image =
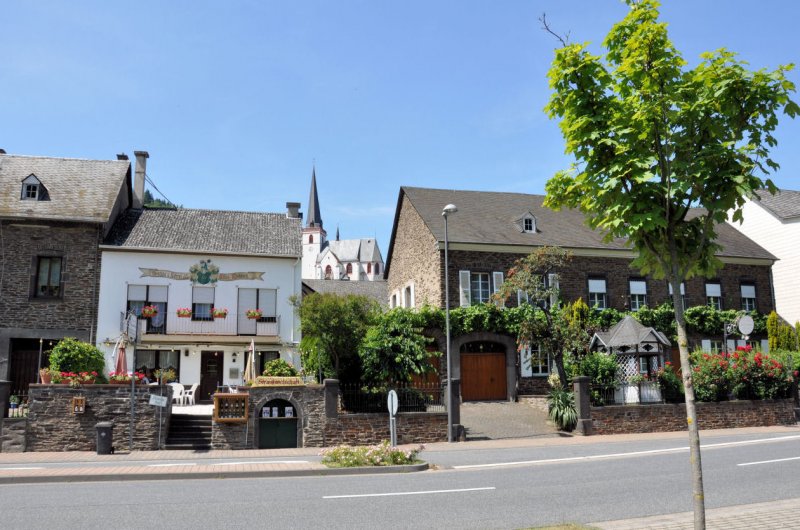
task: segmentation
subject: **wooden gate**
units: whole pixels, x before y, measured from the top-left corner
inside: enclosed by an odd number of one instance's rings
[[[463,401],[494,400],[505,400],[507,396],[506,371],[506,353],[461,353],[461,392]]]

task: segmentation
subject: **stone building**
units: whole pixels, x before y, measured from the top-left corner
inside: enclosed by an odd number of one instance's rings
[[[623,240],[604,241],[602,234],[587,227],[582,214],[574,210],[553,211],[543,206],[543,196],[511,193],[464,191],[402,187],[399,193],[385,273],[388,285],[389,305],[418,308],[425,304],[445,307],[444,222],[441,212],[446,204],[455,204],[459,210],[448,219],[450,307],[486,302],[502,283],[513,262],[541,246],[557,246],[570,251],[574,258],[556,279],[563,300],[572,301],[581,298],[591,306],[632,311],[644,305],[655,307],[671,298],[666,281],[643,276],[630,266],[635,255]],[[453,377],[462,380],[462,399],[512,399],[517,395],[543,390],[552,362],[537,351],[517,353],[515,341],[487,334],[475,334],[453,339]],[[724,265],[714,278],[695,278],[685,282],[682,291],[685,307],[709,304],[722,309],[755,309],[765,314],[775,308],[770,268],[777,258],[726,223],[717,228],[722,249],[717,255]],[[692,346],[722,349],[723,335],[721,329],[719,335],[712,337],[692,337]],[[509,304],[525,303],[513,296]],[[529,355],[532,362],[520,358]]]
[[[11,380],[10,394],[26,395],[29,384],[36,382],[40,350],[46,350],[66,336],[93,343],[99,295],[100,261],[99,246],[117,218],[133,201],[129,160],[125,155],[118,155],[117,160],[93,160],[11,155],[0,149],[0,380]]]

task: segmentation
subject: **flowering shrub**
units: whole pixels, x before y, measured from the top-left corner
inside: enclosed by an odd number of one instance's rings
[[[173,381],[177,378],[176,371],[171,368],[165,368],[163,369],[158,369],[154,371],[154,376],[160,381],[164,381],[168,382]]]
[[[732,354],[722,353],[711,354],[697,351],[692,353],[691,358],[696,398],[700,401],[719,401],[731,395],[739,399],[770,399],[787,397],[792,380],[792,374],[786,365],[764,353],[752,351],[751,346],[739,346]]]
[[[213,309],[212,307],[212,316],[215,318],[226,318],[228,314],[228,309],[224,308],[218,308],[214,307]]]
[[[423,444],[415,449],[405,450],[391,447],[387,440],[377,445],[369,446],[351,446],[343,445],[327,449],[321,450],[322,463],[329,467],[354,467],[377,466],[406,465],[418,463],[417,455],[425,448]]]
[[[51,372],[51,379],[54,384],[68,384],[72,387],[78,387],[87,384],[93,384],[99,375],[95,370],[91,372]]]
[[[117,372],[113,371],[109,373],[109,382],[112,384],[130,383],[131,379],[135,378],[137,383],[141,382],[144,377],[144,373],[136,372],[131,376],[126,372]]]
[[[141,312],[141,317],[148,318],[156,316],[158,312],[158,308],[154,305],[148,305],[142,307]]]
[[[246,311],[246,315],[248,319],[259,319],[261,318],[263,314],[262,310],[258,309],[250,309]]]
[[[191,308],[185,307],[187,308],[178,308],[176,311],[177,316],[180,317],[191,317],[192,313],[192,312]]]
[[[661,368],[656,372],[655,377],[658,383],[665,401],[671,403],[684,401],[684,390],[681,378],[676,372],[671,362],[666,362],[664,367]]]

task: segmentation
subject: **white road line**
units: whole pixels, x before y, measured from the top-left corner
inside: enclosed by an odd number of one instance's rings
[[[45,468],[43,467],[9,467],[7,468],[0,468],[0,471],[19,470],[40,470]]]
[[[737,464],[737,466],[746,466],[764,464],[774,463],[781,462],[796,460],[800,460],[800,457],[793,457],[791,458],[787,458],[771,460],[743,463]]]
[[[559,463],[575,461],[586,461],[634,456],[683,452],[689,451],[689,447],[679,447],[677,448],[660,449],[641,451],[572,457],[537,460],[483,464],[453,466],[454,469],[468,469],[540,464]],[[710,449],[735,446],[786,441],[792,440],[800,438],[800,434],[782,437],[733,442],[724,442],[713,444],[701,444],[701,449]]]
[[[211,465],[217,466],[236,465],[259,464],[305,464],[309,461],[301,460],[273,460],[271,461],[254,461],[232,462],[215,463]]]
[[[324,499],[361,498],[366,497],[381,497],[396,496],[419,495],[466,492],[477,491],[495,490],[495,487],[483,487],[479,488],[452,489],[444,490],[437,490],[421,491],[405,492],[383,493],[346,495],[326,496],[321,497]]]
[[[146,466],[149,467],[164,467],[183,466],[195,466],[198,464],[194,463],[165,463],[163,464],[153,464]]]

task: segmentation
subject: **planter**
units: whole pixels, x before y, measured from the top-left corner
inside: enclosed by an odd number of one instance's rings
[[[178,314],[177,316],[180,318],[191,318],[192,315],[190,314]]]
[[[52,382],[52,377],[50,371],[51,370],[44,368],[46,369],[41,369],[40,372],[41,384],[51,384]]]

